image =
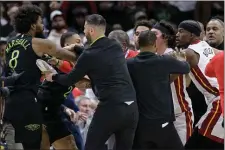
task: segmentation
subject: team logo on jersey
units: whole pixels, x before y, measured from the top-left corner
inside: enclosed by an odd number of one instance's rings
[[[209,47],[207,48],[205,48],[203,54],[207,57],[212,54],[214,54],[213,51],[213,49]]]
[[[28,124],[30,125],[26,125],[25,128],[30,131],[35,131],[39,129],[40,127],[40,125],[38,124]]]

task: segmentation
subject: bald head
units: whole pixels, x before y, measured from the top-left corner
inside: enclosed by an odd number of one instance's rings
[[[130,44],[129,37],[126,32],[125,32],[122,30],[115,30],[111,32],[110,32],[108,36],[108,38],[113,39],[115,39],[122,47],[124,51],[128,48]]]

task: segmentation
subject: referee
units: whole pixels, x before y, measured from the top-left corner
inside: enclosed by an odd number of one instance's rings
[[[112,134],[115,134],[116,142],[116,150],[131,150],[134,136],[138,120],[138,110],[136,102],[136,95],[128,70],[124,54],[120,45],[114,40],[105,37],[106,22],[102,15],[94,14],[87,17],[84,26],[84,32],[87,39],[91,46],[83,52],[77,61],[75,68],[67,75],[60,75],[58,74],[54,75],[50,74],[46,75],[46,79],[50,81],[55,81],[63,85],[71,85],[77,82],[87,74],[90,79],[92,84],[92,88],[95,94],[99,98],[100,102],[96,110],[90,125],[85,146],[85,150],[103,150],[105,143]]]
[[[144,149],[168,149],[179,150],[183,149],[183,146],[175,128],[173,122],[175,119],[174,113],[172,96],[170,86],[170,74],[187,74],[190,70],[188,63],[184,61],[180,61],[170,56],[159,56],[155,54],[156,52],[155,44],[156,40],[156,36],[154,32],[148,30],[140,33],[138,43],[140,47],[140,53],[136,57],[129,59],[127,63],[128,67],[134,86],[136,90],[138,107],[139,107],[139,120],[135,137],[133,149],[137,150]]]

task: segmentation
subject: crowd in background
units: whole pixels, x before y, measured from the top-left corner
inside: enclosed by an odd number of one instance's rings
[[[20,2],[8,2],[0,3],[0,10],[1,28],[0,37],[7,37],[10,33],[13,34],[12,19],[15,13],[19,6],[25,3],[32,3],[38,5],[44,12],[43,16],[44,20],[43,20],[45,27],[45,36],[51,36],[56,37],[66,30],[75,31],[82,35],[83,33],[84,17],[89,14],[97,13],[102,15],[103,17],[107,19],[107,30],[106,34],[115,29],[121,29],[128,32],[130,36],[135,23],[137,21],[144,18],[151,20],[153,22],[161,20],[171,21],[175,26],[179,24],[182,20],[193,19],[201,22],[205,25],[211,16],[217,15],[223,18],[224,10],[224,1],[213,1],[211,2],[203,1],[143,1],[124,1],[123,2],[117,1],[97,1],[99,2],[91,1],[48,1],[35,2],[23,1]],[[62,14],[63,18],[57,19],[53,19],[53,11],[60,10]],[[55,12],[55,16],[58,13],[59,16],[59,12]]]
[[[5,41],[16,34],[12,26],[13,20],[15,13],[18,9],[18,7],[24,4],[31,3],[38,5],[43,11],[44,35],[40,35],[41,37],[45,37],[55,42],[60,45],[59,40],[62,34],[68,31],[77,32],[81,37],[82,42],[86,42],[83,31],[84,27],[85,16],[95,13],[101,14],[105,18],[107,19],[107,26],[106,37],[112,30],[121,29],[128,32],[131,42],[131,46],[134,46],[133,39],[133,28],[135,24],[138,20],[147,19],[153,24],[157,21],[164,20],[168,21],[176,27],[181,21],[189,19],[193,19],[200,22],[205,26],[208,20],[213,16],[217,16],[223,20],[224,16],[224,1],[155,1],[108,1],[97,1],[99,2],[91,1],[37,1],[39,2],[20,1],[18,2],[10,1],[8,2],[0,2],[0,41]],[[4,44],[2,47],[0,44],[0,55],[4,54]]]

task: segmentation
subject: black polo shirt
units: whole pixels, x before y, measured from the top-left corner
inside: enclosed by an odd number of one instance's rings
[[[140,117],[144,117],[144,118],[157,121],[158,120],[161,124],[166,122],[175,120],[173,104],[172,95],[170,85],[170,74],[187,74],[190,70],[189,64],[186,62],[179,61],[172,57],[167,55],[161,56],[155,54],[150,52],[142,52],[135,57],[127,60],[128,68],[136,91],[137,97],[137,102],[139,107],[139,111]]]
[[[110,39],[106,37],[102,37],[96,41],[87,49],[82,53],[77,62],[75,67],[69,74],[65,75],[59,75],[53,76],[53,80],[63,85],[67,85],[68,86],[76,83],[86,75],[90,78],[92,86],[93,91],[100,101],[100,104],[113,103],[118,103],[130,101],[136,101],[136,96],[135,92],[128,70],[124,54],[120,45],[114,40]]]

